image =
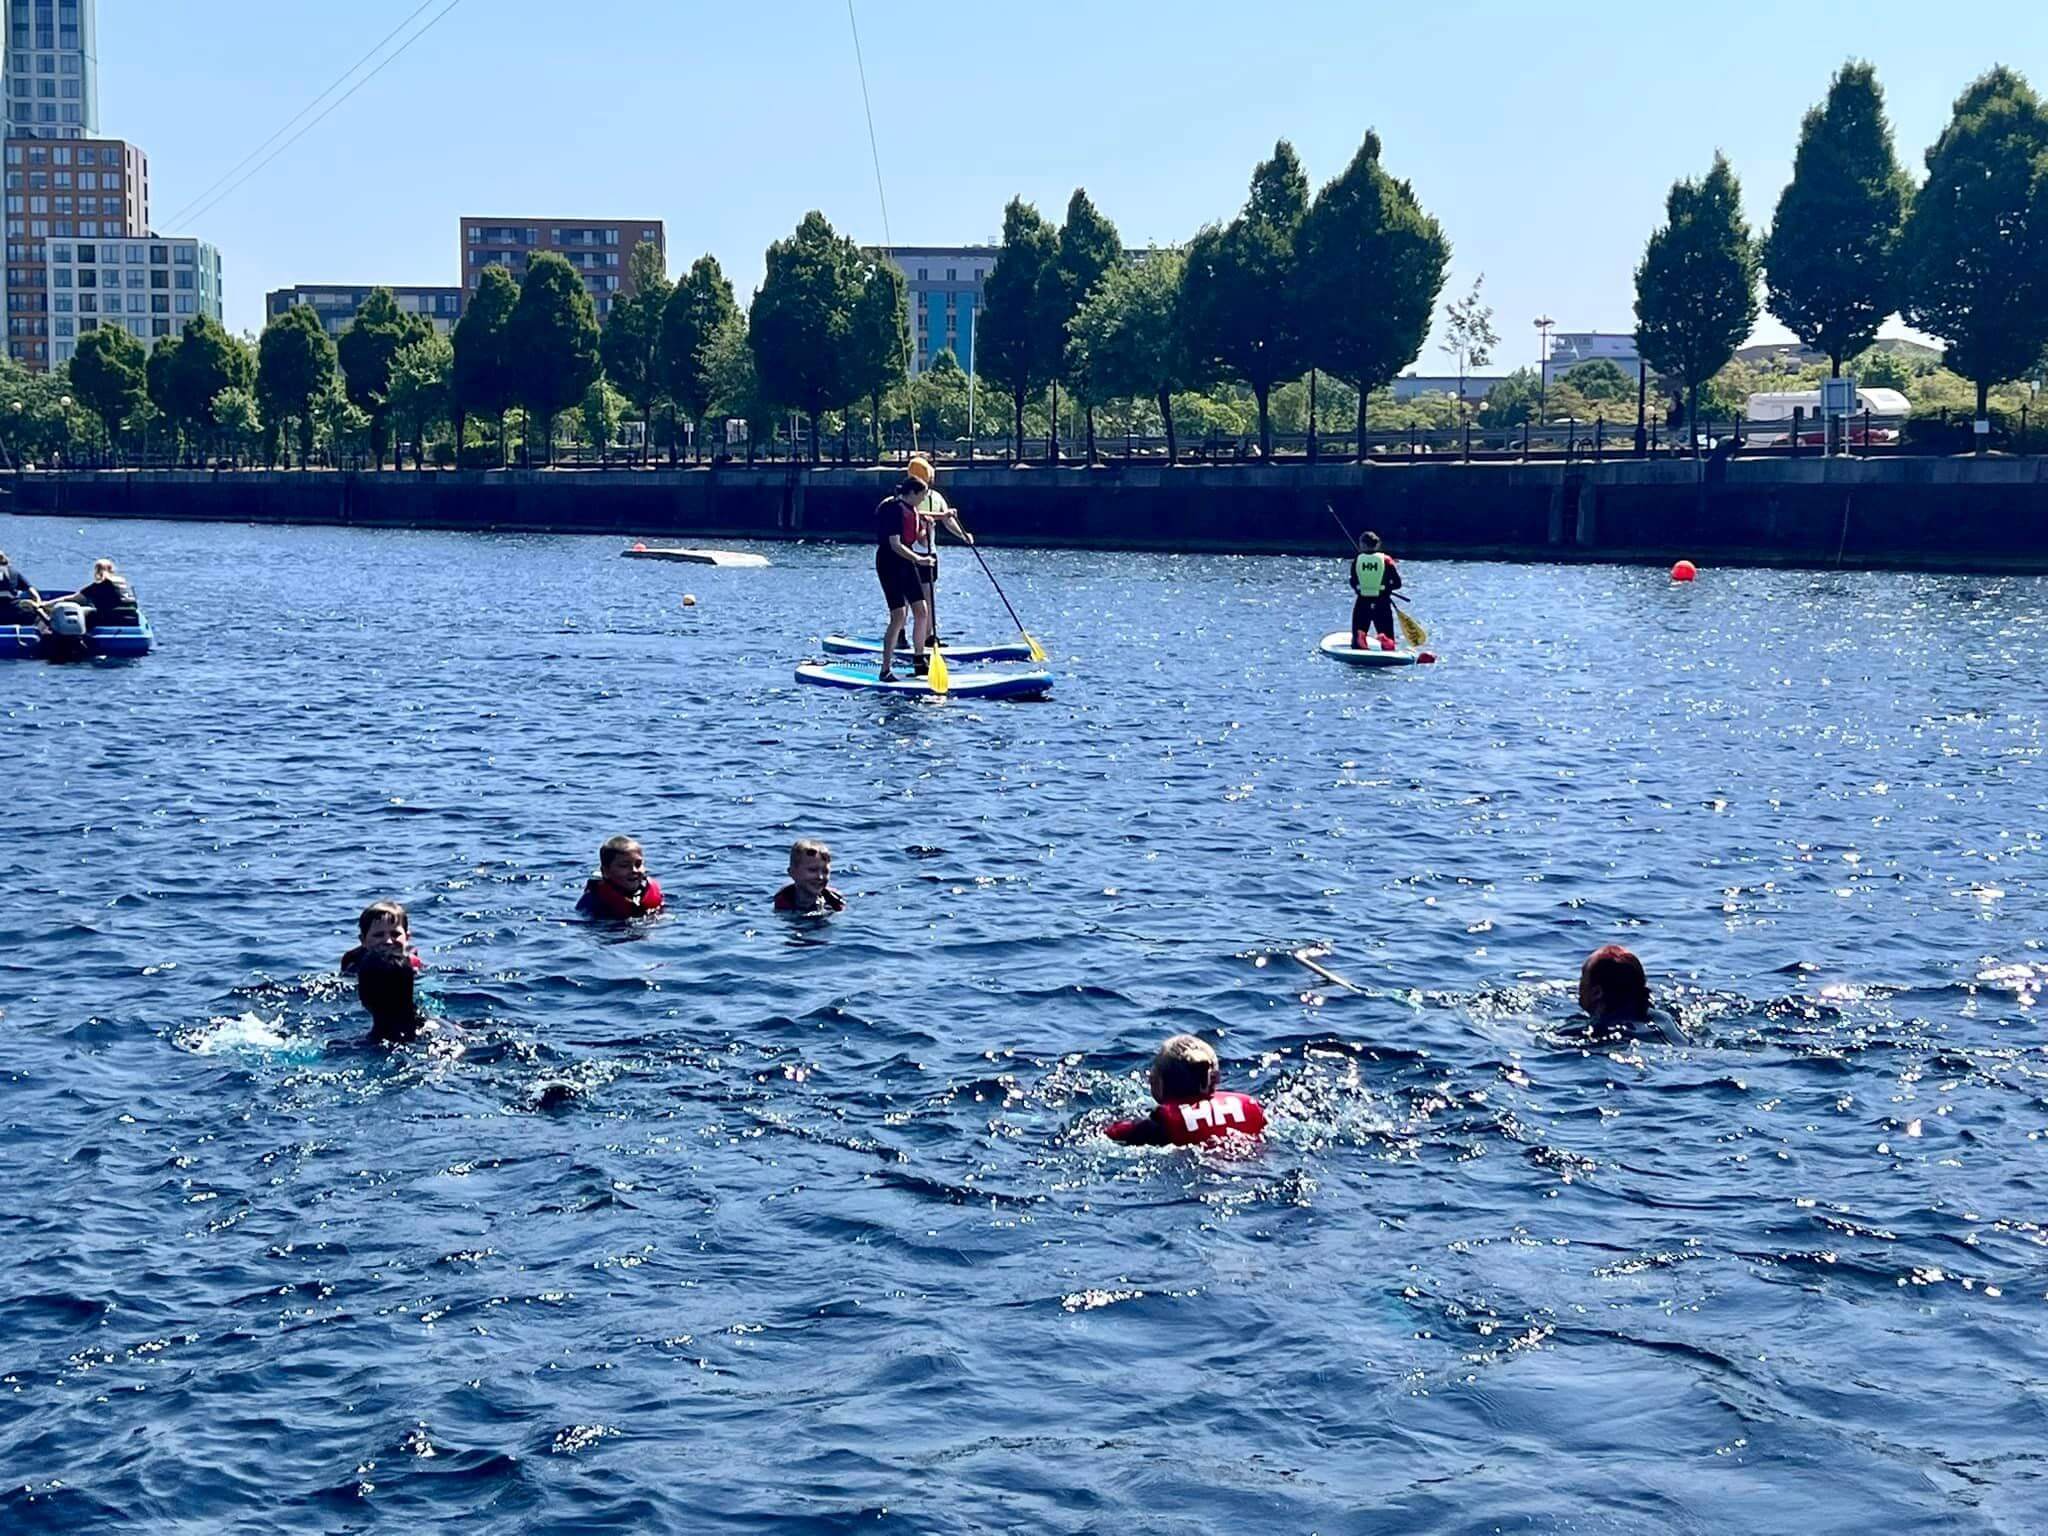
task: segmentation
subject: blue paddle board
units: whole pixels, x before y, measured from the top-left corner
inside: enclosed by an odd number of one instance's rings
[[[974,646],[948,642],[942,648],[949,665],[960,662],[1027,661],[1032,659],[1029,645],[1021,640]],[[879,657],[883,649],[880,638],[831,635],[824,638],[822,645],[826,652],[833,655]],[[909,655],[908,645],[898,645],[898,658]]]
[[[850,661],[825,661],[800,664],[795,671],[796,681],[820,687],[921,696],[938,696],[927,678],[901,673],[891,682],[881,682],[874,666]],[[946,697],[977,698],[1026,698],[1044,695],[1054,685],[1051,673],[1041,670],[1002,673],[952,671],[949,664],[949,688]]]

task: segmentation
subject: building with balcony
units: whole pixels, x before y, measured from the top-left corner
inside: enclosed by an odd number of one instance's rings
[[[533,255],[545,251],[560,254],[580,271],[593,300],[600,323],[609,315],[613,302],[634,292],[630,272],[630,254],[642,242],[652,243],[667,256],[663,222],[656,219],[605,221],[526,218],[464,217],[461,221],[461,289],[465,297],[475,291],[484,268],[502,264],[520,281]]]
[[[300,284],[270,291],[266,297],[266,319],[275,319],[297,305],[312,307],[329,335],[338,339],[377,286],[391,291],[400,311],[423,316],[443,337],[450,334],[462,311],[463,289],[455,287],[384,284]]]
[[[53,251],[110,240],[124,241],[147,236],[150,214],[148,160],[140,147],[118,140],[51,140],[30,138],[6,140],[4,152],[6,262],[4,288],[9,330],[8,351],[13,359],[39,371],[70,355],[69,347],[58,354],[55,342],[75,340],[75,299],[65,312],[74,317],[72,327],[60,335],[55,324]]]
[[[98,132],[96,18],[95,0],[4,0],[4,35],[7,47],[0,59],[0,93],[4,93],[7,137],[70,139],[89,137]]]
[[[975,330],[984,302],[985,279],[995,262],[999,247],[992,245],[964,246],[871,248],[868,253],[890,261],[906,278],[912,342],[912,373],[922,372],[942,350],[950,349],[961,368],[972,373]]]

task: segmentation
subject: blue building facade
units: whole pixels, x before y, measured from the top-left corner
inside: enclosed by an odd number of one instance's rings
[[[983,303],[986,277],[995,262],[998,248],[994,245],[933,247],[904,246],[870,252],[893,263],[906,277],[913,351],[912,373],[924,372],[941,351],[950,350],[963,371],[974,372],[974,340]]]

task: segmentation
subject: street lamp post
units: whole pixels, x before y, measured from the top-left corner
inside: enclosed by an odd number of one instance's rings
[[[1546,418],[1547,402],[1548,336],[1555,322],[1548,315],[1537,317],[1534,323],[1539,332],[1539,397],[1538,424],[1542,425]]]

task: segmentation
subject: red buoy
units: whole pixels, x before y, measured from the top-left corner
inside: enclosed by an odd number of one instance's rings
[[[1674,583],[1689,583],[1694,581],[1698,575],[1696,565],[1691,560],[1681,559],[1675,563],[1671,570],[1670,577]]]

